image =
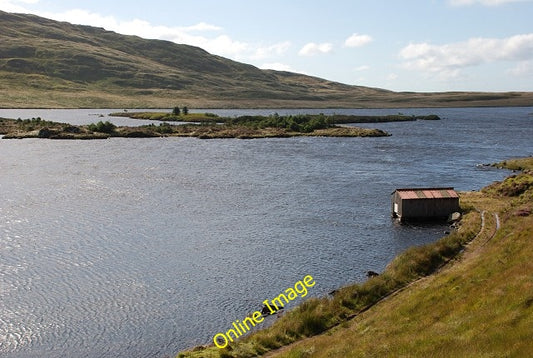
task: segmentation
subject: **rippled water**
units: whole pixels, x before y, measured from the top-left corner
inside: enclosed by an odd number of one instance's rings
[[[305,276],[311,273],[317,282],[310,295],[323,295],[338,286],[364,279],[365,270],[381,271],[394,255],[409,246],[433,241],[443,233],[444,226],[400,226],[390,219],[390,194],[397,186],[453,186],[461,190],[477,189],[508,174],[501,170],[477,168],[476,164],[533,154],[533,108],[489,108],[485,109],[323,110],[318,112],[355,113],[438,113],[444,120],[364,125],[388,130],[394,136],[381,138],[301,138],[246,140],[202,140],[187,138],[117,139],[90,141],[0,140],[0,356],[5,357],[162,357],[197,344],[209,343],[215,334]],[[95,122],[89,114],[110,112],[106,110],[53,111],[41,110],[0,110],[0,117],[33,117],[77,123]],[[243,111],[216,111],[225,115],[238,115]],[[277,110],[280,114],[294,111]]]

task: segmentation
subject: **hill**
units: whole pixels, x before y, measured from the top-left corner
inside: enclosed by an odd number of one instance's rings
[[[533,93],[398,93],[381,89],[348,85],[294,73],[265,70],[210,54],[200,48],[161,40],[150,40],[119,34],[99,28],[59,22],[32,15],[0,12],[0,88],[3,94],[0,100],[0,108],[62,107],[117,108],[123,107],[170,108],[178,104],[194,107],[226,108],[231,107],[367,107],[523,105],[533,105]]]

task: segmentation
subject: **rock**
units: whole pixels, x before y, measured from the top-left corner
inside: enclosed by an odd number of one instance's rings
[[[455,222],[461,219],[462,216],[461,213],[457,212],[455,212],[449,215],[448,222]]]
[[[379,273],[372,271],[367,271],[367,277],[370,278],[379,276]]]

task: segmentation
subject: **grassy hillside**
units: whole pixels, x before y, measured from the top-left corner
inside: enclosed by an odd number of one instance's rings
[[[229,108],[242,107],[385,107],[430,106],[533,105],[533,93],[427,93],[396,93],[380,89],[352,86],[294,73],[261,70],[255,67],[212,55],[199,48],[170,42],[122,35],[99,28],[67,24],[31,15],[11,14],[0,11],[0,91],[0,107],[10,108],[17,107],[98,107],[171,108],[177,104],[193,107]]]
[[[363,283],[343,288],[330,298],[309,300],[277,321],[271,328],[241,339],[229,349],[201,348],[180,354],[187,357],[250,357],[263,354],[274,357],[476,357],[533,357],[533,278],[531,274],[533,267],[533,165],[532,158],[503,162],[498,165],[521,169],[525,172],[510,177],[500,183],[494,183],[481,191],[461,194],[461,205],[466,214],[461,223],[459,230],[433,244],[410,249],[393,260],[384,273]]]

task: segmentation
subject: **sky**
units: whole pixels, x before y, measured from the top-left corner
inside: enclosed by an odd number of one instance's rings
[[[297,72],[347,84],[383,88],[396,91],[432,92],[437,91],[533,91],[533,0],[260,0],[150,0],[94,0],[90,1],[46,0],[0,0],[0,11],[28,13],[71,23],[96,26],[120,33],[154,39],[161,39],[200,47],[211,53],[262,68]]]

